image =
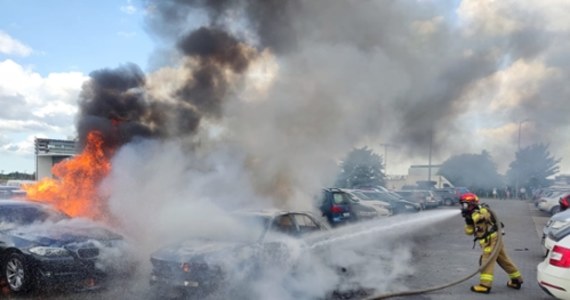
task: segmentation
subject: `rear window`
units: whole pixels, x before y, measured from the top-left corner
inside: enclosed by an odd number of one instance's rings
[[[346,204],[348,203],[348,199],[347,198],[344,194],[340,193],[333,193],[333,204]]]

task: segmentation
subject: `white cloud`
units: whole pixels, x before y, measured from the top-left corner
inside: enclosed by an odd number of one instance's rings
[[[0,53],[4,54],[13,55],[26,56],[31,55],[33,51],[30,47],[15,39],[6,33],[0,30]]]
[[[78,109],[77,100],[83,84],[89,78],[80,72],[54,73],[43,76],[11,60],[0,61],[0,103],[2,107],[0,114],[0,134],[3,143],[0,147],[0,152],[16,155],[31,155],[33,151],[33,143],[34,137],[65,138],[75,135],[74,119]]]
[[[138,10],[132,3],[132,1],[128,0],[126,5],[121,6],[120,9],[123,13],[130,14],[135,14]]]

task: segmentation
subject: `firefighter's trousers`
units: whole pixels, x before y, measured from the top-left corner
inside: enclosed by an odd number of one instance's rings
[[[499,265],[508,275],[509,279],[518,279],[522,281],[522,277],[516,265],[512,261],[506,252],[504,244],[502,245],[498,256],[497,257],[496,261]],[[483,253],[481,257],[481,263],[484,264],[486,263],[494,249],[497,244],[497,231],[488,236],[487,238],[479,240]],[[480,284],[488,287],[492,287],[493,278],[495,263],[491,262],[481,271],[480,278]]]

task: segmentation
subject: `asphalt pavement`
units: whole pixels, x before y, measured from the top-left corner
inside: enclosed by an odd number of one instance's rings
[[[444,300],[467,299],[534,299],[553,299],[540,289],[536,280],[536,267],[544,258],[544,253],[541,243],[541,232],[544,225],[550,216],[536,209],[533,204],[527,201],[511,200],[481,199],[481,201],[489,204],[491,208],[505,225],[506,234],[503,238],[507,252],[511,258],[519,268],[524,278],[524,283],[521,290],[513,290],[506,286],[508,278],[505,272],[496,264],[495,271],[495,280],[490,294],[477,294],[470,291],[470,287],[478,283],[479,279],[477,275],[462,283],[440,291],[415,296],[392,298],[396,299],[433,299]],[[416,236],[417,248],[414,252],[418,259],[414,275],[408,278],[409,289],[419,289],[439,285],[454,281],[471,273],[478,267],[478,261],[481,249],[477,244],[473,250],[473,237],[466,236],[463,231],[463,220],[458,214],[458,217],[436,225],[429,230],[425,230],[430,234]]]

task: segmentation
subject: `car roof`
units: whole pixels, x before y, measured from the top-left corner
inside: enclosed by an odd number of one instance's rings
[[[296,213],[311,214],[310,212],[306,211],[297,211],[287,210],[275,209],[269,208],[271,209],[241,209],[234,211],[232,213],[246,215],[251,215],[265,217],[275,217],[291,213]]]
[[[5,206],[30,206],[46,208],[54,208],[50,205],[45,203],[29,200],[28,200],[27,200],[5,199],[7,200],[0,200],[0,207]]]

